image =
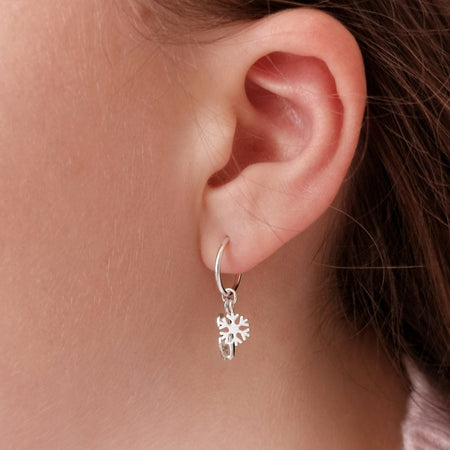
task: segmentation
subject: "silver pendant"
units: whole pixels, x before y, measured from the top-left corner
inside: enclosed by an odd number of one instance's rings
[[[239,286],[241,280],[242,274],[237,274],[234,283],[233,288],[224,288],[222,282],[220,269],[221,261],[224,250],[230,239],[226,236],[218,251],[215,263],[215,278],[218,289],[221,294],[225,310],[225,314],[220,314],[217,318],[216,322],[220,332],[218,342],[221,355],[225,360],[232,360],[235,355],[235,347],[241,344],[249,338],[250,334],[249,324],[247,319],[234,312],[234,306],[237,300],[236,290]]]
[[[235,354],[235,347],[245,342],[250,336],[249,320],[238,314],[234,313],[233,307],[236,302],[236,292],[231,289],[226,289],[228,297],[223,296],[224,305],[226,314],[220,314],[217,318],[216,322],[220,332],[220,335],[218,339],[219,349],[222,356],[225,360],[230,360],[234,358]]]

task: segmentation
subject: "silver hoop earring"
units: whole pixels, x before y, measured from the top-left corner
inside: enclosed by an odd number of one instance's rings
[[[237,297],[236,292],[239,286],[243,274],[237,274],[235,277],[233,288],[224,288],[221,277],[220,266],[224,250],[230,239],[226,236],[218,251],[215,263],[215,275],[216,283],[224,305],[225,314],[220,314],[217,318],[217,323],[220,333],[218,340],[221,356],[226,360],[232,360],[235,355],[235,347],[248,339],[250,335],[248,319],[234,313],[234,306],[237,301]]]

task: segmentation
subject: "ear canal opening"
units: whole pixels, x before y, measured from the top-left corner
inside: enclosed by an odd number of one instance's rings
[[[221,169],[210,177],[207,184],[212,187],[218,187],[223,185],[237,177],[246,167],[252,163],[252,160],[259,159],[260,155],[257,154],[255,142],[259,137],[248,132],[238,123],[236,127],[231,155],[226,165]]]

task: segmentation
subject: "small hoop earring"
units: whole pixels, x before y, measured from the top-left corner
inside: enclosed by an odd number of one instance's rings
[[[222,258],[224,250],[226,246],[230,240],[228,236],[226,236],[219,249],[217,255],[215,263],[215,276],[216,282],[218,289],[223,296],[227,296],[229,295],[224,287],[222,283],[220,268]],[[240,274],[236,274],[234,282],[233,290],[237,292],[242,276],[241,272]]]
[[[237,296],[236,292],[241,282],[242,274],[237,274],[232,288],[224,288],[221,277],[220,267],[223,254],[225,248],[230,241],[230,239],[227,235],[219,248],[216,258],[215,265],[215,275],[216,283],[224,305],[225,315],[221,314],[218,316],[216,321],[220,332],[218,342],[221,355],[225,360],[230,360],[234,358],[235,354],[235,347],[247,340],[250,335],[248,319],[234,313],[234,306],[237,301]]]

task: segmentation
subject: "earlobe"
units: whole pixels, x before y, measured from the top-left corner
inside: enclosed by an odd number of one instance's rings
[[[200,227],[200,242],[203,261],[208,268],[212,268],[217,247],[226,234],[231,240],[223,265],[224,272],[245,272],[272,254],[281,246],[309,226],[324,213],[338,192],[357,145],[365,103],[365,78],[360,52],[352,36],[341,24],[324,13],[308,9],[292,10],[266,18],[247,32],[257,36],[244,36],[241,32],[237,38],[245,49],[240,57],[237,53],[230,66],[237,71],[247,68],[244,79],[237,77],[232,96],[236,113],[236,127],[227,164],[220,170],[212,174],[204,188]]]

